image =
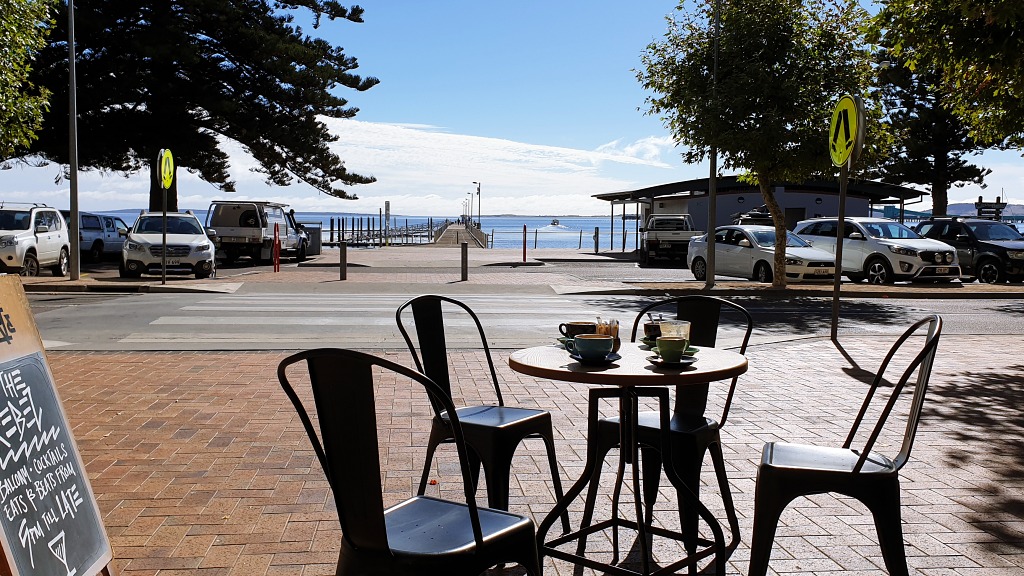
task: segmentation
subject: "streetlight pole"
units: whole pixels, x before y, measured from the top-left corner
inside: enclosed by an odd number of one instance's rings
[[[478,226],[483,226],[481,221],[482,217],[480,205],[481,199],[480,197],[481,193],[481,182],[474,181],[473,184],[477,184],[476,196],[477,194],[477,216]]]
[[[70,210],[69,232],[70,248],[70,280],[76,280],[80,279],[80,263],[81,255],[79,243],[79,230],[80,224],[78,194],[78,155],[77,136],[76,65],[74,19],[74,0],[68,0],[68,40],[69,62],[69,164]]]
[[[708,211],[707,256],[707,265],[705,289],[709,290],[715,287],[715,230],[717,222],[717,163],[718,151],[716,139],[717,135],[718,110],[717,93],[717,82],[719,51],[720,19],[719,0],[715,0],[713,6],[713,57],[712,80],[712,112],[717,116],[712,119],[713,131],[710,152],[709,194]]]
[[[469,217],[469,227],[472,227],[473,221],[473,201],[472,192],[467,192],[468,199],[469,213],[468,211]]]

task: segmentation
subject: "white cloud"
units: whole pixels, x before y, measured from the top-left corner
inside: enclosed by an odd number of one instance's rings
[[[224,193],[183,170],[179,171],[179,207],[204,208],[214,199],[263,199],[287,202],[300,211],[375,213],[389,200],[394,214],[454,216],[462,212],[462,203],[476,188],[472,181],[482,182],[480,201],[485,214],[555,215],[566,214],[606,214],[609,205],[590,197],[594,194],[634,188],[697,176],[680,174],[670,138],[650,137],[634,142],[615,141],[590,151],[515,142],[508,140],[447,133],[437,127],[327,119],[328,126],[340,139],[331,146],[354,172],[375,176],[379,182],[347,188],[360,198],[354,201],[339,200],[300,183],[278,188],[265,184],[262,174],[251,171],[257,163],[235,142],[224,143],[239,193]],[[148,175],[144,173],[127,177],[83,171],[79,176],[79,204],[82,210],[107,210],[145,207],[148,203]],[[42,201],[62,208],[69,205],[69,183],[54,184],[55,166],[39,168],[16,167],[0,173],[0,199]]]

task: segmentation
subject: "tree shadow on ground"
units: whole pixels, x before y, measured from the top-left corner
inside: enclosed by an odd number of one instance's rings
[[[792,334],[817,334],[828,333],[831,328],[831,300],[823,298],[801,297],[729,297],[726,292],[708,294],[729,300],[748,309],[753,318],[755,333],[762,332]],[[895,327],[909,325],[914,312],[908,312],[905,306],[874,300],[850,300],[842,299],[840,305],[840,322],[852,319],[864,319],[876,327]],[[624,298],[620,296],[596,296],[587,298],[585,302],[597,310],[605,311],[604,317],[617,317],[626,337],[638,312],[649,303],[672,298],[667,295],[645,298]],[[722,317],[722,328],[736,328],[736,322],[732,318]]]
[[[1014,487],[1019,486],[1024,463],[1024,411],[1020,410],[1024,402],[1024,364],[1007,366],[1004,370],[985,372],[964,372],[947,379],[939,378],[931,388],[929,400],[925,404],[924,420],[939,420],[954,423],[946,433],[952,441],[947,452],[947,467],[958,469],[982,464],[992,474],[992,481],[978,488],[984,492],[969,500],[982,502],[982,506],[973,506],[966,519],[978,528],[995,537],[996,541],[979,543],[998,554],[1008,554],[1008,548],[1018,551],[1024,550],[1024,532],[1016,528],[1024,519],[1024,497]],[[1010,514],[1015,520],[1006,518]]]

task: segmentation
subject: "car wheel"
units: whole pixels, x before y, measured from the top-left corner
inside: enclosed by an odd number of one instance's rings
[[[102,260],[103,254],[103,246],[102,242],[97,241],[91,246],[89,253],[90,260],[93,262],[98,262]]]
[[[757,263],[754,270],[754,279],[759,282],[764,283],[771,283],[773,280],[773,275],[770,267],[767,263],[762,261]]]
[[[226,250],[224,259],[227,264],[233,264],[237,261],[239,257],[239,253],[235,250]]]
[[[647,251],[642,249],[640,252],[639,263],[640,267],[644,267],[649,265],[649,255]]]
[[[706,279],[707,268],[704,259],[700,257],[696,257],[692,262],[690,268],[693,275],[696,280],[702,281]]]
[[[1001,284],[1005,280],[1004,275],[998,261],[991,258],[983,260],[978,266],[977,271],[977,278],[980,283],[995,284]]]
[[[874,284],[892,284],[894,281],[893,274],[890,264],[883,258],[877,257],[870,260],[866,266],[866,273],[869,283]]]
[[[119,265],[119,276],[122,278],[138,278],[142,275],[138,272],[134,272],[127,270],[122,261]]]
[[[31,253],[27,253],[25,254],[20,274],[21,276],[32,277],[38,276],[40,270],[38,261],[35,255]]]
[[[59,277],[63,277],[68,274],[70,265],[69,262],[69,255],[67,249],[62,248],[57,262],[51,269],[53,276]]]
[[[306,245],[303,241],[300,245],[297,252],[296,261],[299,262],[304,262],[306,259]]]

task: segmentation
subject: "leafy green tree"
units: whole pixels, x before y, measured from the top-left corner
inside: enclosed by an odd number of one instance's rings
[[[970,126],[972,137],[978,142],[999,143],[1007,139],[1017,147],[1024,145],[1024,33],[1024,3],[1010,0],[886,0],[876,19],[876,32],[897,40],[892,43],[892,51],[912,69],[934,70],[940,75],[944,96],[952,110]]]
[[[334,0],[143,0],[135,2],[104,0],[76,6],[76,57],[79,157],[81,167],[128,173],[151,167],[150,209],[160,209],[162,195],[154,166],[159,149],[171,148],[177,164],[225,191],[235,190],[228,174],[228,157],[221,147],[226,138],[238,142],[256,159],[269,184],[286,185],[297,179],[338,198],[352,198],[341,186],[374,182],[374,178],[352,173],[327,145],[335,140],[319,117],[350,118],[358,111],[334,92],[338,86],[364,91],[379,82],[353,74],[357,61],[321,38],[308,35],[296,22],[294,17],[311,15],[314,29],[325,19],[362,23],[363,10],[358,5],[347,9]],[[22,155],[37,154],[52,162],[67,163],[66,108],[68,80],[66,33],[59,25],[54,33],[54,40],[40,55],[35,81],[58,95],[36,145],[21,151]],[[168,195],[168,210],[177,210],[176,179]]]
[[[896,142],[894,154],[878,170],[880,178],[884,181],[898,184],[911,184],[929,185],[933,204],[932,213],[938,215],[946,214],[948,204],[948,191],[951,186],[962,186],[968,183],[980,184],[991,171],[968,162],[964,156],[985,149],[969,136],[968,127],[946,107],[943,101],[939,74],[918,66],[915,72],[893,60],[886,52],[881,52],[878,59],[891,63],[880,68],[878,94]]]
[[[35,133],[39,128],[47,105],[49,93],[45,88],[37,88],[29,79],[32,59],[45,43],[53,2],[49,0],[0,0],[0,159],[11,155],[16,147],[25,147],[36,138]]]
[[[744,171],[746,179],[757,184],[773,218],[777,234],[773,286],[785,287],[785,220],[772,189],[772,182],[804,180],[812,176],[832,172],[828,149],[828,127],[835,102],[842,93],[864,94],[870,72],[868,53],[861,39],[860,28],[867,16],[855,0],[718,0],[721,27],[716,89],[712,85],[714,0],[701,0],[692,11],[687,11],[688,2],[681,2],[664,38],[649,45],[642,56],[643,69],[637,76],[644,87],[655,94],[647,99],[650,114],[659,114],[683,148],[683,160],[695,164],[707,158],[712,147],[718,147],[724,168]]]

